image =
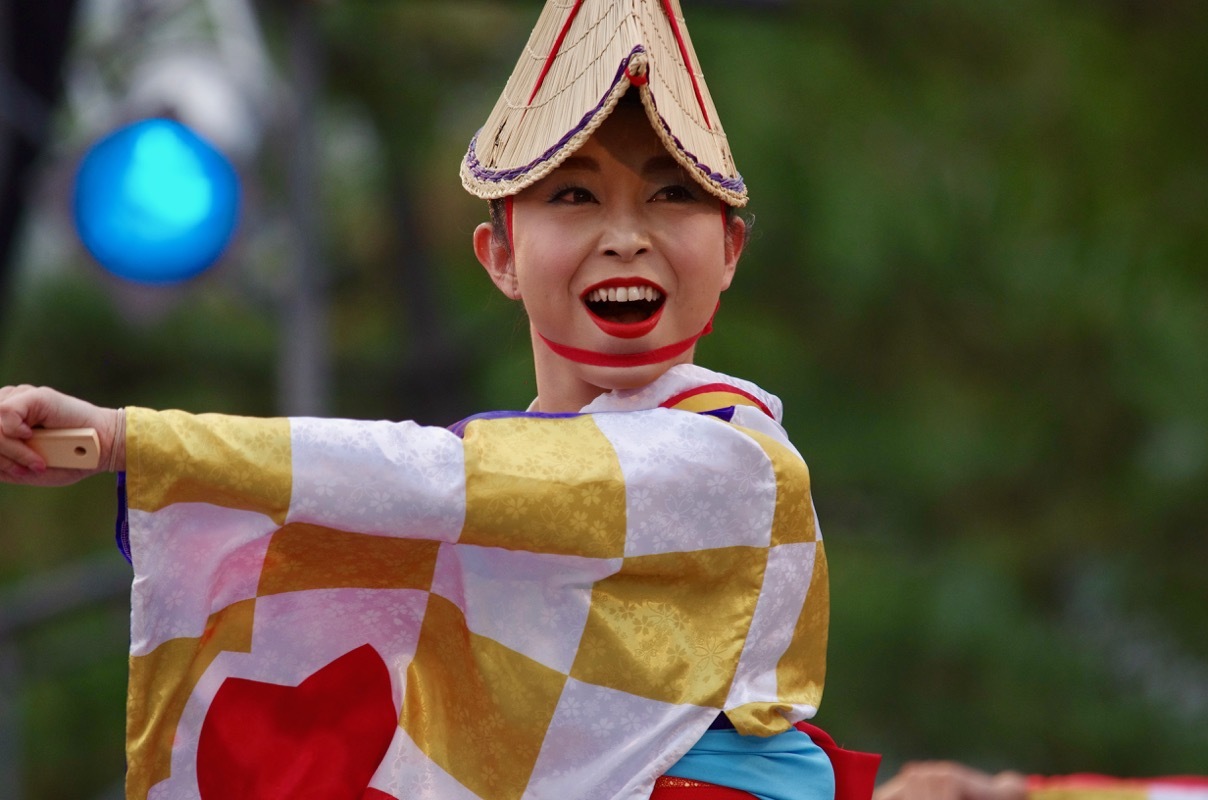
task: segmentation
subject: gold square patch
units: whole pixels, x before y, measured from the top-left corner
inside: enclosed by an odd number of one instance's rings
[[[578,680],[669,703],[685,703],[722,708],[729,691],[761,590],[768,552],[758,547],[731,547],[699,551],[626,557],[620,571],[595,583],[588,619],[570,676]]]
[[[220,415],[193,415],[178,411],[153,411],[131,407],[127,413],[127,452],[128,502],[131,509],[153,512],[175,503],[197,502],[262,513],[283,524],[288,512],[292,486],[291,437],[288,419],[261,419]]]
[[[810,490],[810,477],[808,467],[795,453],[770,436],[749,428],[734,426],[758,443],[771,461],[776,478],[777,491],[771,536],[771,545],[812,542],[818,538]]]
[[[273,534],[265,557],[258,588],[260,596],[303,590],[341,588],[376,589],[415,589],[426,590],[430,588],[440,544],[435,541],[406,539],[353,533],[309,524],[291,523]]]
[[[466,471],[466,517],[459,543],[545,553],[616,559],[624,554],[626,531],[626,496],[624,479],[615,450],[589,415],[559,419],[520,417],[473,421],[467,427],[464,440]]]
[[[415,657],[409,670],[401,724],[422,752],[478,796],[502,800],[517,800],[525,791],[567,677],[486,637],[468,631],[463,613],[450,601],[434,593],[429,600]]]

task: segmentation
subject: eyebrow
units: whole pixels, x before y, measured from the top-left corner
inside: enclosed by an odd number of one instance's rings
[[[646,175],[655,173],[676,172],[682,172],[682,167],[671,155],[660,155],[650,158],[643,166],[642,173]]]
[[[646,176],[670,173],[684,174],[682,166],[669,154],[652,156],[643,164],[641,173]],[[590,156],[569,156],[559,166],[560,170],[581,170],[586,172],[599,173],[601,169],[599,162]]]
[[[582,170],[597,173],[601,171],[599,163],[593,158],[585,156],[572,156],[565,159],[559,166],[561,169],[576,170]]]

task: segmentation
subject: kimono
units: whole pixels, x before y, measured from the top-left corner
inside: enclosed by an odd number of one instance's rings
[[[648,798],[657,779],[724,714],[739,734],[769,737],[815,715],[823,688],[829,600],[825,554],[811,499],[808,469],[782,429],[780,401],[749,382],[683,364],[642,389],[603,394],[576,415],[492,411],[446,429],[405,422],[247,418],[128,408],[123,544],[134,567],[127,745],[127,798],[231,800],[275,797],[365,800],[527,800],[535,798]]]

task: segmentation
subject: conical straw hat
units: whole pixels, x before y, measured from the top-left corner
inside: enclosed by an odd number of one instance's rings
[[[472,141],[461,168],[462,184],[474,195],[488,200],[512,195],[544,177],[584,143],[609,114],[630,87],[636,87],[650,122],[668,150],[704,188],[734,207],[747,204],[746,187],[733,162],[727,140],[706,85],[677,0],[548,0],[514,71],[486,123]]]

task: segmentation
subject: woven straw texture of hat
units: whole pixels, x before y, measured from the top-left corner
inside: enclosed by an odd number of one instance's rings
[[[652,126],[669,151],[704,188],[733,206],[746,205],[747,190],[733,162],[729,146],[697,60],[678,0],[548,0],[496,106],[470,146],[461,168],[462,183],[470,193],[488,200],[512,195],[544,177],[588,139],[631,86],[637,87]]]

